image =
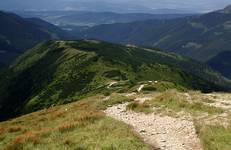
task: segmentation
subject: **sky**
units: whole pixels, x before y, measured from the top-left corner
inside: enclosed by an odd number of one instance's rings
[[[159,9],[160,8],[180,9],[193,9],[195,10],[200,9],[203,11],[209,11],[213,10],[220,9],[230,4],[231,4],[231,0],[109,0],[112,1],[115,3],[131,3],[143,6],[155,8]],[[106,0],[98,0],[101,1],[108,1]]]
[[[64,10],[84,10],[101,11],[132,12],[155,12],[156,9],[166,9],[181,10],[191,12],[207,12],[215,10],[221,9],[230,4],[231,4],[231,0],[1,0],[0,9],[7,10]]]

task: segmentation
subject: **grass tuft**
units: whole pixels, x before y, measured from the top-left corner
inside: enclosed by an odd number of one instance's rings
[[[229,127],[225,127],[218,125],[206,125],[198,124],[197,122],[196,129],[196,130],[200,138],[204,148],[204,150],[230,150],[231,148],[231,123]]]
[[[129,105],[127,105],[126,109],[128,110],[132,110],[136,112],[140,112],[149,113],[153,112],[153,110],[151,106],[149,106],[151,105],[147,103],[143,103],[134,102],[130,103]]]
[[[118,94],[112,94],[108,100],[105,100],[100,103],[99,102],[98,108],[104,110],[107,108],[117,104],[121,104],[127,102],[129,102],[134,101],[132,99],[122,95]]]
[[[19,150],[23,149],[23,145],[27,143],[31,143],[35,145],[39,144],[39,135],[36,133],[31,132],[27,132],[23,134],[18,136],[5,147],[5,150]]]
[[[15,132],[21,131],[23,129],[20,127],[16,126],[14,127],[10,127],[8,130],[8,132],[12,133]]]
[[[80,117],[79,117],[75,119],[82,122],[83,121],[90,121],[90,122],[94,121],[103,117],[105,115],[101,112],[97,111],[92,111],[88,112],[82,113]]]
[[[176,112],[184,111],[190,113],[194,115],[195,114],[201,113],[206,112],[204,113],[212,114],[223,113],[224,111],[223,109],[210,106],[208,106],[200,102],[190,102],[181,98],[171,97],[172,98],[162,99],[163,98],[158,99],[158,98],[150,102],[153,107],[156,107],[166,109],[170,109],[175,111]]]
[[[59,130],[57,131],[63,132],[70,131],[77,127],[78,125],[75,123],[68,123],[60,125],[57,129]]]

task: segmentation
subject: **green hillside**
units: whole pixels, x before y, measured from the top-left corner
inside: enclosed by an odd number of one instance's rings
[[[14,62],[11,66],[0,74],[0,118],[4,119],[18,115],[22,113],[26,113],[59,104],[67,103],[91,95],[98,93],[109,93],[112,91],[124,92],[135,87],[137,82],[146,81],[161,81],[173,83],[174,87],[181,90],[194,89],[205,91],[222,90],[227,90],[229,82],[224,79],[205,65],[171,53],[167,53],[160,50],[156,50],[132,46],[123,46],[104,42],[89,40],[82,40],[78,41],[50,41],[39,44],[32,49],[28,51]],[[107,87],[113,82],[117,82],[118,86],[111,89]]]

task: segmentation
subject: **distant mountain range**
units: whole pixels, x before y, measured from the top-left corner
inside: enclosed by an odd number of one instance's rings
[[[4,119],[18,115],[22,113],[27,113],[54,105],[66,103],[91,94],[109,92],[107,87],[112,81],[116,81],[123,85],[121,89],[113,89],[121,91],[127,90],[135,86],[137,82],[144,81],[156,81],[171,82],[172,88],[187,89],[195,89],[205,91],[227,90],[230,89],[230,82],[226,80],[207,66],[201,63],[180,56],[175,54],[166,52],[159,50],[133,46],[129,45],[125,46],[98,41],[88,40],[81,40],[79,41],[50,41],[39,44],[21,56],[7,69],[0,73],[0,119]]]
[[[6,63],[15,58],[15,56],[22,52],[26,49],[33,47],[36,44],[42,41],[52,39],[58,39],[67,37],[66,33],[57,27],[42,20],[33,18],[27,19],[22,18],[12,13],[2,12],[0,12],[0,18],[1,22],[0,27],[0,63]]]
[[[137,21],[141,21],[153,19],[170,19],[188,16],[194,14],[179,14],[172,12],[168,14],[162,13],[164,14],[158,14],[138,13],[124,13],[104,12],[100,12],[80,11],[15,11],[15,13],[19,14],[19,15],[27,18],[29,17],[33,17],[40,18],[63,28],[70,28],[76,26],[92,26],[104,24],[123,23],[127,23]]]
[[[231,51],[231,17],[230,6],[225,8],[225,9],[198,16],[189,17],[167,20],[153,20],[143,21],[128,23],[122,23],[107,25],[101,25],[90,28],[85,30],[80,33],[82,38],[94,38],[118,43],[143,45],[147,46],[158,47],[178,53],[192,58],[203,62],[207,62],[214,57],[225,51]]]

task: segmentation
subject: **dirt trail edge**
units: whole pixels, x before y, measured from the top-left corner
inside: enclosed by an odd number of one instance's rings
[[[179,118],[175,118],[166,116],[161,116],[157,114],[151,113],[153,114],[148,114],[138,113],[131,111],[126,111],[126,107],[128,103],[122,104],[111,107],[104,112],[109,116],[113,118],[124,122],[132,126],[136,132],[140,134],[144,141],[152,146],[162,150],[202,150],[201,146],[200,141],[197,136],[196,133],[193,122],[190,118],[186,117]]]

